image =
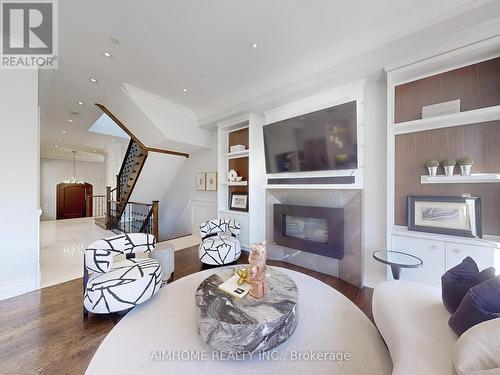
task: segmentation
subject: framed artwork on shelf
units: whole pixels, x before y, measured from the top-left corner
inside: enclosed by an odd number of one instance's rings
[[[206,177],[205,173],[198,173],[196,176],[196,190],[201,191],[205,191],[206,189]]]
[[[206,175],[206,190],[209,191],[217,191],[217,172],[207,172]]]
[[[476,238],[482,238],[481,211],[481,201],[479,197],[443,196],[410,196],[408,198],[408,230]]]
[[[231,192],[230,195],[229,208],[230,210],[241,211],[248,211],[248,193],[246,192]]]

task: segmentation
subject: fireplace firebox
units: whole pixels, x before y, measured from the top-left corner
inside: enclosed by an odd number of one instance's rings
[[[334,208],[281,204],[274,204],[274,243],[280,245],[332,258],[339,259],[343,259],[343,208]]]

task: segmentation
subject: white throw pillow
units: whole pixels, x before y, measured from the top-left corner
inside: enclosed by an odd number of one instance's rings
[[[500,375],[500,318],[486,321],[475,326],[466,331],[458,340],[455,345],[453,359],[455,369],[458,375]]]

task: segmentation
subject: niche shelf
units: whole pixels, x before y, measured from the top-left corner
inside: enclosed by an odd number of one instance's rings
[[[220,156],[223,158],[231,159],[247,157],[249,156],[249,149],[246,149],[246,150],[229,153],[223,154]]]
[[[219,183],[222,185],[231,186],[248,186],[248,181],[232,182],[223,181]]]
[[[394,124],[394,133],[395,135],[442,128],[459,126],[498,120],[500,120],[500,105],[488,107],[451,114],[438,116],[422,119],[397,123]]]

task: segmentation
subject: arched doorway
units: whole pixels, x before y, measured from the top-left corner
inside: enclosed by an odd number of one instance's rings
[[[80,184],[76,183],[61,183],[56,186],[56,195],[57,199],[56,210],[56,216],[57,220],[85,217],[93,215],[92,208],[92,193],[93,188],[91,184],[87,183]]]

